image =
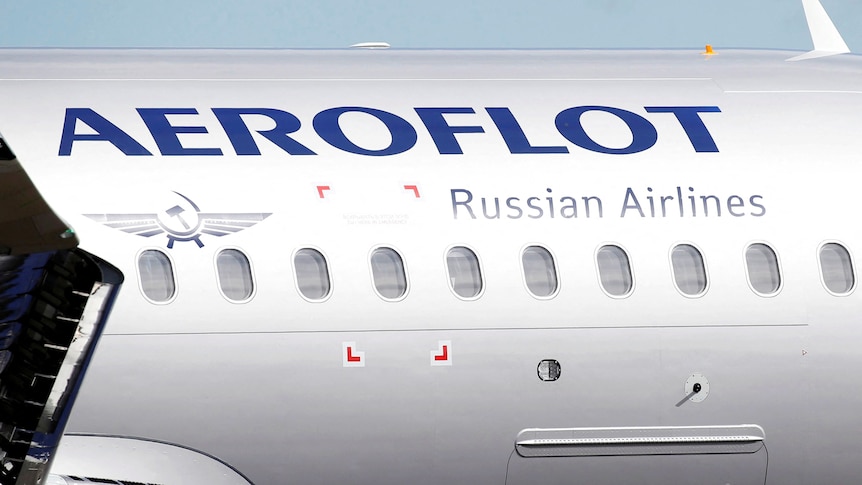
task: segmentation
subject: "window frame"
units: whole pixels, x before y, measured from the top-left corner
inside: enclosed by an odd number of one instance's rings
[[[558,260],[556,255],[553,251],[543,244],[539,243],[529,243],[522,246],[518,254],[518,265],[520,269],[521,281],[528,295],[539,300],[550,300],[556,297],[560,292],[562,284],[562,279],[559,271]],[[526,251],[529,247],[538,247],[543,249],[549,253],[552,259],[554,273],[556,280],[556,284],[553,292],[546,296],[541,296],[537,295],[531,291],[527,282],[525,267],[523,261],[523,257]]]
[[[306,301],[313,303],[323,303],[330,299],[334,291],[335,284],[332,276],[331,263],[327,254],[318,247],[310,245],[305,245],[297,248],[292,252],[290,261],[291,269],[293,274],[294,286],[299,296]],[[305,296],[300,289],[295,261],[296,256],[300,251],[308,249],[313,250],[319,253],[323,258],[326,264],[326,276],[329,283],[329,290],[323,298],[317,299],[312,299]]]
[[[459,299],[465,301],[473,301],[477,300],[483,296],[486,288],[485,274],[483,270],[484,266],[481,258],[476,250],[471,246],[464,244],[454,244],[447,247],[444,251],[443,255],[445,275],[448,286],[453,295],[454,295]],[[479,279],[481,287],[476,295],[471,297],[464,297],[458,294],[455,290],[451,280],[451,276],[449,271],[448,260],[449,253],[456,248],[463,248],[469,250],[475,256],[478,267]]]
[[[855,259],[847,244],[839,240],[825,240],[819,244],[815,255],[817,260],[819,277],[823,288],[832,296],[841,297],[849,296],[854,293],[858,285],[858,277],[856,270]],[[840,246],[847,252],[850,262],[850,268],[853,279],[853,283],[848,291],[844,293],[836,293],[829,289],[824,278],[824,273],[821,258],[821,252],[823,248],[830,244],[835,244]]]
[[[137,274],[137,282],[140,294],[150,303],[156,305],[167,305],[175,301],[179,292],[179,286],[177,274],[177,267],[175,262],[171,256],[160,248],[154,247],[143,247],[136,253],[134,267]],[[160,253],[167,258],[170,266],[172,279],[174,287],[173,295],[165,301],[159,301],[151,299],[144,291],[140,268],[140,259],[143,254],[149,251],[155,251]]]
[[[599,244],[594,252],[593,260],[596,271],[596,275],[599,287],[604,294],[611,298],[618,299],[624,299],[630,297],[633,293],[636,286],[636,282],[631,254],[625,247],[618,243],[614,242],[604,242]],[[610,246],[616,247],[621,250],[625,255],[627,259],[627,263],[631,284],[627,292],[621,295],[615,295],[607,291],[602,282],[602,278],[598,258],[599,252],[604,248]]]
[[[410,292],[412,285],[411,285],[407,263],[402,252],[393,245],[381,244],[372,247],[369,251],[366,259],[373,292],[382,300],[386,302],[399,302],[404,300]],[[379,291],[376,284],[372,262],[372,257],[378,249],[388,249],[394,251],[400,259],[404,275],[405,290],[398,298],[388,298],[382,295]]]
[[[236,246],[225,246],[217,249],[214,253],[213,258],[213,262],[216,279],[216,285],[219,292],[225,300],[233,304],[244,304],[250,302],[256,295],[258,286],[255,275],[254,265],[247,252]],[[252,286],[250,294],[246,299],[240,300],[235,300],[228,297],[223,290],[219,273],[218,259],[220,254],[229,250],[233,250],[238,252],[244,256],[249,266],[249,274]]]
[[[709,292],[711,285],[711,276],[709,272],[708,265],[704,252],[700,246],[690,241],[679,241],[672,244],[668,253],[668,260],[670,268],[671,278],[672,283],[677,292],[687,298],[694,299],[701,298]],[[673,262],[673,253],[676,248],[685,245],[693,247],[699,254],[703,265],[705,284],[701,292],[696,294],[687,294],[681,289],[677,283],[676,275]]]
[[[780,256],[773,245],[765,241],[760,240],[756,240],[750,242],[744,246],[742,254],[746,280],[751,291],[758,296],[765,298],[771,298],[777,296],[783,289],[785,285],[785,279]],[[755,288],[751,281],[747,255],[750,248],[756,245],[763,245],[770,249],[776,258],[776,264],[779,280],[779,284],[776,290],[771,293],[762,293]]]

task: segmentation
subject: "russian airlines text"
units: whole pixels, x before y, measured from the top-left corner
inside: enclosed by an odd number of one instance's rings
[[[544,195],[493,196],[475,195],[471,190],[459,188],[450,190],[451,205],[454,218],[487,219],[519,219],[523,217],[532,219],[555,218],[569,219],[584,218],[605,218],[605,200],[597,195],[556,195],[550,187]],[[766,213],[762,195],[741,196],[735,194],[724,196],[712,194],[701,194],[692,187],[677,186],[671,193],[657,193],[651,186],[639,191],[627,186],[621,204],[613,207],[621,207],[618,213],[620,218],[711,217],[731,216],[736,217],[763,217]]]

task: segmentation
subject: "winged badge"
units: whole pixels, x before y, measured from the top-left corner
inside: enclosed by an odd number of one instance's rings
[[[175,242],[194,241],[199,248],[205,246],[200,238],[204,235],[219,237],[238,232],[253,226],[269,217],[271,213],[203,213],[192,200],[177,192],[173,192],[183,199],[180,203],[158,213],[118,214],[82,214],[85,216],[108,227],[144,237],[151,237],[166,233],[168,241],[167,248],[173,248]]]

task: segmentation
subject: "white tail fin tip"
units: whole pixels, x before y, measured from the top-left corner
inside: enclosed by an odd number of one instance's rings
[[[819,0],[802,0],[807,22],[814,47],[810,52],[788,59],[788,61],[795,61],[841,54],[850,52],[850,50]]]

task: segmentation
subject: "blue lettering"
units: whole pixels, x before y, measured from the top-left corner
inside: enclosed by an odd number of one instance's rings
[[[544,212],[542,208],[536,205],[534,205],[533,201],[541,200],[537,197],[529,197],[526,203],[527,207],[536,211],[535,216],[533,214],[526,216],[533,219],[537,219],[542,218]]]
[[[290,155],[316,155],[313,151],[296,141],[288,135],[297,131],[301,125],[300,120],[291,113],[277,109],[265,108],[212,108],[213,112],[224,129],[237,155],[262,155],[241,115],[258,115],[267,117],[275,122],[276,126],[270,130],[256,131],[262,136],[272,142]]]
[[[548,153],[568,153],[568,149],[564,146],[532,146],[523,131],[519,124],[508,108],[503,107],[499,108],[485,108],[500,132],[509,149],[510,153],[517,154]]]
[[[384,156],[393,155],[405,152],[414,146],[417,140],[417,133],[410,123],[398,116],[388,112],[372,108],[358,107],[340,107],[323,110],[313,118],[313,127],[320,137],[334,147],[347,152],[361,155],[376,156]],[[340,126],[339,121],[340,116],[349,112],[356,112],[368,114],[376,118],[384,124],[391,134],[392,140],[389,146],[380,150],[371,150],[360,147],[347,138]]]
[[[416,112],[428,130],[440,154],[464,154],[455,136],[455,133],[484,133],[484,129],[480,126],[452,126],[448,124],[443,115],[444,114],[476,114],[472,108],[415,108]]]
[[[510,215],[512,214],[507,215],[507,218],[512,219],[517,219],[523,216],[523,210],[515,203],[520,202],[520,199],[516,197],[510,197],[506,199],[506,206],[512,210],[516,211],[516,215]]]
[[[222,150],[218,148],[187,148],[183,147],[177,135],[185,133],[191,134],[200,133],[208,133],[205,126],[172,126],[166,115],[198,115],[197,109],[191,108],[136,108],[139,114],[151,133],[162,155],[222,155]]]
[[[90,108],[67,108],[61,138],[59,150],[59,156],[70,156],[73,143],[77,141],[106,141],[112,144],[127,156],[151,156],[152,153],[121,129],[100,115]],[[87,125],[97,133],[91,134],[76,134],[76,125],[79,120]]]
[[[391,112],[373,108],[352,106],[326,109],[314,115],[312,126],[319,137],[334,148],[350,153],[367,156],[386,156],[404,153],[416,145],[418,138],[416,129],[409,121]],[[606,106],[578,106],[565,109],[558,113],[554,121],[557,131],[568,141],[581,148],[598,153],[619,155],[638,153],[652,148],[658,141],[657,128],[644,116],[624,109]],[[302,121],[292,113],[280,109],[259,107],[233,108],[211,108],[237,156],[261,156],[258,134],[290,155],[314,155],[318,154],[295,138],[302,126]],[[152,152],[123,130],[90,108],[67,108],[59,148],[59,156],[70,156],[74,143],[84,141],[102,141],[110,143],[124,154],[130,156],[153,156]],[[149,131],[162,156],[187,156],[192,155],[223,156],[223,147],[185,148],[179,136],[183,134],[208,134],[210,129],[201,123],[172,124],[173,116],[200,114],[196,108],[137,108],[138,113]],[[458,136],[463,133],[486,133],[480,124],[451,125],[446,119],[450,115],[477,115],[473,107],[415,107],[415,112],[426,128],[440,155],[464,154]],[[572,149],[567,145],[534,145],[509,107],[484,107],[486,112],[497,129],[511,154],[567,154]],[[644,106],[646,113],[673,113],[697,153],[720,152],[700,113],[721,113],[719,106]],[[387,147],[380,149],[365,148],[354,142],[341,125],[341,116],[347,113],[360,113],[381,122],[392,138]],[[583,121],[583,114],[594,111],[610,114],[624,123],[632,136],[631,143],[624,147],[608,147],[593,139]],[[272,129],[252,130],[246,122],[249,116],[266,117]],[[88,127],[90,132],[80,133],[82,124]]]
[[[744,208],[744,202],[743,198],[737,195],[731,195],[727,200],[727,204],[728,212],[735,217],[742,217],[745,215],[744,213],[735,211],[734,209],[739,208]]]
[[[750,214],[755,217],[760,217],[764,216],[766,212],[766,207],[762,204],[758,202],[763,200],[763,196],[759,195],[754,195],[749,198],[750,204],[759,209],[759,212],[751,212]]]
[[[673,113],[683,128],[696,152],[719,152],[713,138],[698,114],[704,112],[710,113],[722,111],[716,106],[671,106],[669,107],[644,107],[648,113]]]
[[[601,106],[581,106],[564,110],[557,115],[555,122],[558,131],[569,141],[581,147],[594,152],[610,154],[631,154],[640,152],[651,148],[657,141],[657,131],[651,123],[641,116],[629,111],[617,108]],[[624,122],[631,132],[633,139],[629,146],[622,148],[612,148],[603,146],[595,142],[586,132],[581,123],[581,116],[588,111],[600,111],[612,114]]]
[[[451,189],[450,192],[453,212],[453,216],[456,220],[458,217],[458,207],[463,206],[466,210],[471,218],[472,219],[476,219],[472,209],[469,205],[473,198],[472,194],[469,190],[463,189]],[[462,201],[457,200],[457,194],[466,194],[466,199]]]

